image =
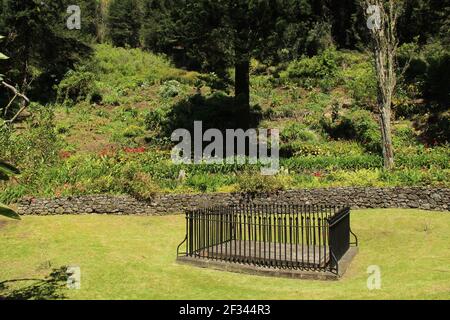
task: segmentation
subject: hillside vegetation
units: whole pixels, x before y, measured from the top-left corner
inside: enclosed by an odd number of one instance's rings
[[[414,99],[408,90],[414,90],[405,85],[395,102],[394,142],[397,169],[390,172],[384,171],[380,150],[380,132],[374,108],[375,87],[372,66],[366,54],[330,48],[311,58],[305,57],[286,64],[268,66],[252,59],[251,74],[251,97],[252,113],[258,126],[266,128],[279,128],[281,132],[281,173],[274,177],[265,177],[255,174],[259,165],[201,165],[195,166],[173,165],[170,159],[170,134],[174,129],[188,126],[191,120],[202,120],[210,126],[228,124],[233,125],[232,82],[223,81],[213,73],[190,72],[174,67],[167,58],[137,49],[115,48],[105,44],[96,45],[93,57],[70,70],[57,87],[57,103],[44,106],[34,102],[27,115],[14,129],[2,126],[0,158],[7,160],[22,168],[22,175],[7,183],[2,183],[0,201],[13,202],[22,196],[44,196],[107,193],[130,194],[146,199],[159,192],[271,191],[284,189],[341,186],[436,186],[449,187],[450,175],[450,152],[445,137],[438,132],[444,128],[440,125],[434,132],[428,125],[425,130],[421,125],[429,120],[430,113],[413,110]],[[188,176],[183,181],[178,179],[180,170],[185,170]]]

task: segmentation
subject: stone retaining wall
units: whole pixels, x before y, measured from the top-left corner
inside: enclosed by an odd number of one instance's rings
[[[428,210],[450,211],[450,189],[438,188],[434,189],[424,188],[330,188],[326,189],[309,189],[254,195],[235,193],[189,194],[163,194],[155,196],[151,201],[140,201],[130,196],[122,196],[102,195],[65,197],[50,199],[38,199],[30,198],[21,200],[17,205],[19,213],[23,215],[80,214],[107,214],[130,215],[162,215],[180,213],[184,210],[202,207],[244,203],[248,201],[259,204],[263,203],[335,205],[341,205],[346,204],[354,208],[416,208]]]

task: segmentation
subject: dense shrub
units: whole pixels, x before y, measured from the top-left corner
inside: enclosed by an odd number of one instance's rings
[[[348,90],[356,105],[362,108],[368,109],[376,103],[377,87],[375,71],[372,63],[365,57],[364,61],[362,61],[349,65],[341,70],[339,76],[346,89]]]
[[[212,128],[221,130],[243,128],[242,121],[241,108],[235,104],[235,98],[220,91],[217,91],[213,93],[205,96],[198,94],[191,96],[176,102],[173,106],[166,108],[159,108],[152,112],[147,116],[146,123],[149,129],[159,128],[161,137],[170,137],[175,129],[184,128],[193,133],[194,121],[203,121],[203,131]],[[256,128],[261,119],[261,110],[257,107],[252,107],[251,111],[250,128]]]
[[[280,138],[282,142],[300,141],[303,142],[317,142],[319,139],[318,135],[313,131],[308,128],[304,125],[295,122],[293,123],[289,123],[281,132]]]
[[[285,185],[282,180],[276,176],[264,176],[258,173],[254,174],[247,174],[239,175],[237,180],[238,186],[238,191],[242,192],[251,193],[256,193],[273,192],[285,190]]]
[[[333,48],[328,48],[321,54],[311,57],[303,57],[303,58],[290,63],[286,71],[281,73],[281,77],[285,79],[296,83],[306,88],[309,88],[319,86],[329,89],[333,85],[339,66],[339,53]]]
[[[181,86],[179,82],[175,80],[171,80],[164,82],[161,86],[159,92],[160,96],[166,99],[171,98],[173,98],[179,95],[181,90]]]
[[[337,121],[333,122],[328,119],[324,118],[322,124],[325,131],[334,139],[344,139],[357,141],[363,144],[367,151],[378,153],[381,153],[381,135],[379,127],[376,121],[375,121],[371,112],[364,110],[355,110],[340,117]]]
[[[396,151],[402,151],[406,147],[414,146],[418,145],[418,135],[410,123],[406,121],[406,123],[396,125],[393,129],[393,144]]]
[[[160,107],[155,109],[148,112],[145,119],[145,123],[148,130],[160,131],[168,125],[169,120],[168,116],[170,111],[170,108],[166,107]]]
[[[419,94],[429,100],[436,102],[441,106],[445,108],[450,104],[450,50],[439,42],[432,42],[423,47],[414,54],[406,73],[405,78],[407,84],[414,85],[418,87]],[[408,48],[412,45],[405,45],[399,52],[399,59],[400,65],[405,65],[409,59],[411,52]]]
[[[158,184],[157,184],[149,174],[140,172],[137,172],[130,176],[125,175],[121,180],[125,193],[129,194],[140,200],[151,200],[157,193],[162,191]]]
[[[52,107],[32,103],[29,107],[30,115],[23,124],[25,130],[20,132],[14,131],[12,127],[0,123],[0,140],[1,144],[0,153],[0,158],[14,164],[20,168],[31,168],[43,166],[50,166],[57,160],[59,151],[62,145],[62,141],[58,138],[54,122],[54,112]]]
[[[71,70],[67,73],[64,78],[57,87],[57,91],[58,101],[63,102],[76,103],[81,101],[86,100],[90,102],[101,102],[102,98],[98,88],[95,81],[96,77],[95,73],[87,71],[85,65],[76,71]]]
[[[423,134],[424,139],[428,141],[429,144],[434,145],[442,144],[446,144],[450,143],[450,111],[443,112],[437,112],[426,116],[426,122],[421,127]]]

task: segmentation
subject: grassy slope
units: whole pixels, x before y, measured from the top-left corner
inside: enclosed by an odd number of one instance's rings
[[[0,202],[11,204],[25,196],[45,197],[108,193],[130,193],[145,196],[149,188],[141,186],[151,181],[153,191],[182,193],[193,192],[230,192],[245,189],[235,175],[232,166],[222,167],[219,171],[212,167],[190,167],[187,171],[187,179],[180,183],[177,178],[180,168],[171,165],[169,150],[162,150],[158,141],[159,127],[174,120],[166,114],[173,106],[195,94],[200,83],[203,97],[211,97],[211,84],[217,82],[212,75],[203,75],[174,68],[167,59],[138,49],[122,49],[104,45],[97,45],[93,59],[66,76],[60,88],[92,88],[87,97],[95,92],[104,98],[100,104],[83,101],[55,105],[55,124],[59,145],[53,149],[49,147],[46,138],[40,131],[46,129],[35,125],[35,120],[20,124],[21,129],[12,135],[10,147],[0,150],[0,156],[21,168],[22,175],[7,183],[0,181]],[[394,140],[398,170],[388,173],[381,171],[381,158],[368,153],[362,142],[346,140],[333,140],[324,133],[321,122],[322,116],[331,117],[333,106],[342,105],[341,114],[350,113],[350,106],[368,106],[363,101],[373,97],[366,83],[370,66],[364,54],[353,52],[339,52],[344,61],[331,84],[329,90],[318,87],[303,88],[287,79],[274,79],[269,75],[254,71],[251,76],[252,88],[252,104],[260,105],[264,118],[260,127],[281,129],[282,147],[296,146],[291,151],[298,154],[290,159],[282,159],[281,166],[289,170],[289,175],[281,174],[273,180],[276,185],[289,189],[346,186],[378,187],[391,186],[450,186],[449,147],[426,148],[417,138],[410,119],[394,124]],[[48,153],[60,154],[53,166],[42,165],[42,148]],[[252,185],[258,184],[259,175],[253,175],[255,168],[250,167],[240,172],[250,172]],[[122,187],[124,181],[132,181],[133,192]],[[130,179],[130,166],[139,174]],[[149,127],[146,118],[153,111]],[[265,181],[264,186],[275,188]],[[171,96],[175,91],[179,94],[175,97]],[[20,150],[28,150],[24,155]]]
[[[352,219],[353,229],[358,234],[361,243],[360,252],[343,280],[336,282],[305,281],[249,276],[182,266],[175,263],[175,248],[183,237],[183,216],[153,217],[85,216],[25,217],[23,221],[15,222],[0,220],[0,242],[2,246],[0,253],[0,296],[9,291],[1,288],[1,281],[22,278],[45,278],[53,269],[66,265],[80,265],[82,273],[82,289],[78,291],[63,291],[67,298],[100,299],[350,299],[404,299],[408,298],[429,299],[450,299],[450,218],[448,214],[423,212],[416,210],[362,210],[354,212]],[[382,273],[382,289],[378,291],[369,291],[366,286],[367,277],[366,270],[369,265],[380,265]],[[7,283],[9,290],[33,284],[29,281],[20,281],[13,284]]]

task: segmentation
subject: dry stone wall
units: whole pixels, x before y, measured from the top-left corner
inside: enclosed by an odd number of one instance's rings
[[[236,193],[184,194],[161,194],[148,201],[141,201],[129,196],[100,195],[63,197],[50,199],[30,198],[22,199],[17,205],[19,213],[23,215],[89,214],[143,215],[164,215],[181,213],[185,210],[203,207],[238,204],[250,202],[257,204],[268,204],[272,203],[285,204],[341,205],[348,205],[355,209],[360,208],[415,208],[427,210],[450,211],[450,189],[444,188],[351,188],[306,189],[265,194],[259,194],[255,195]]]

